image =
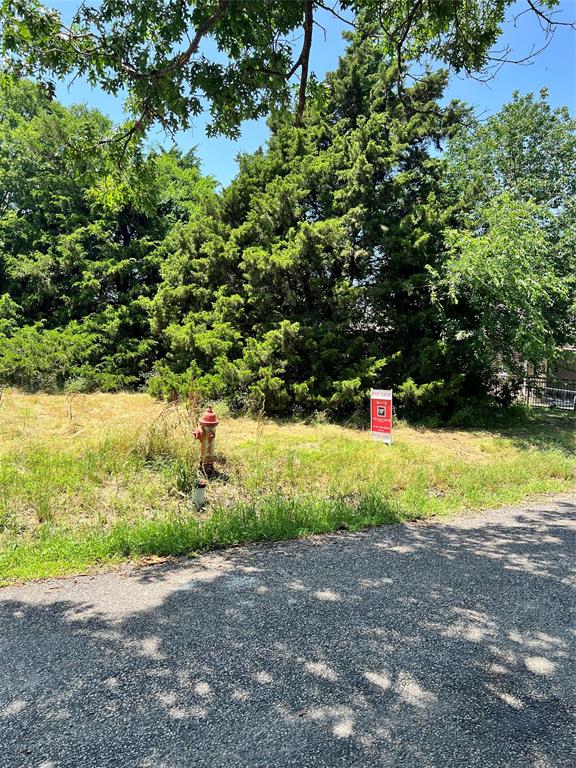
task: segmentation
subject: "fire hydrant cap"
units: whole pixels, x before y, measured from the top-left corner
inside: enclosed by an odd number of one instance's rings
[[[207,407],[207,408],[203,415],[200,418],[198,423],[209,426],[215,426],[219,424],[219,421],[217,417],[213,412],[212,407]]]

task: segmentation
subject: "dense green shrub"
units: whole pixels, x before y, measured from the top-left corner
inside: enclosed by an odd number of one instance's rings
[[[311,83],[304,127],[295,127],[290,113],[274,114],[267,149],[240,158],[238,176],[218,195],[213,180],[202,175],[194,157],[173,152],[145,152],[136,142],[121,158],[118,144],[101,142],[112,127],[104,115],[81,107],[66,109],[24,81],[0,95],[0,352],[0,382],[30,390],[109,391],[146,386],[153,396],[169,400],[194,394],[205,399],[226,399],[233,409],[280,414],[317,414],[339,419],[365,413],[370,387],[393,388],[399,415],[413,419],[466,425],[483,410],[512,405],[525,360],[553,360],[558,348],[576,336],[576,130],[566,110],[551,110],[546,96],[518,96],[484,124],[476,124],[463,104],[443,102],[447,73],[428,73],[399,93],[395,66],[376,40],[355,37],[335,72],[321,84]]]

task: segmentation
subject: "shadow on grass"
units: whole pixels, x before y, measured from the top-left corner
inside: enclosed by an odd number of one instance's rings
[[[437,435],[448,434],[456,432],[466,432],[473,434],[480,432],[489,434],[494,437],[507,439],[520,449],[559,450],[571,456],[576,455],[576,413],[564,411],[546,410],[540,411],[533,409],[515,418],[508,418],[503,411],[501,420],[497,416],[473,426],[453,426],[431,427],[424,424],[407,422],[412,429],[424,432],[431,432]]]
[[[475,433],[479,431],[510,440],[518,447],[524,449],[535,448],[541,450],[560,450],[571,455],[576,454],[576,412],[550,409],[525,408],[521,410],[492,409],[488,411],[486,420],[482,420],[482,411],[478,410],[478,423],[472,426],[439,426],[416,420],[398,420],[416,431],[430,432],[440,435],[444,433],[463,432]],[[339,421],[316,421],[311,417],[307,419],[300,417],[279,417],[267,416],[261,421],[264,425],[268,424],[280,427],[305,424],[310,427],[319,424],[339,426],[366,432],[369,425],[367,421],[358,418]]]
[[[490,432],[497,436],[510,440],[517,446],[524,449],[531,448],[542,450],[548,450],[552,449],[559,450],[571,455],[576,454],[576,414],[569,412],[556,411],[533,412],[529,417],[514,424],[503,427],[488,427],[486,431]]]

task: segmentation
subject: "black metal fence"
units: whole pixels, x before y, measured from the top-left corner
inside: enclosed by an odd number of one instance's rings
[[[572,410],[576,411],[576,381],[572,381],[564,379],[551,379],[536,377],[530,377],[526,379],[520,394],[528,405],[550,407]]]

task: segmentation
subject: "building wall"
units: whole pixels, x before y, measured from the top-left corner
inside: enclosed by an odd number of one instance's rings
[[[576,357],[573,359],[560,360],[558,364],[554,366],[544,363],[542,367],[536,370],[533,364],[529,362],[526,363],[526,377],[546,377],[548,376],[571,382],[576,382]]]
[[[553,375],[557,378],[569,381],[573,381],[576,382],[576,365],[571,365],[568,363],[559,364],[553,372]]]

